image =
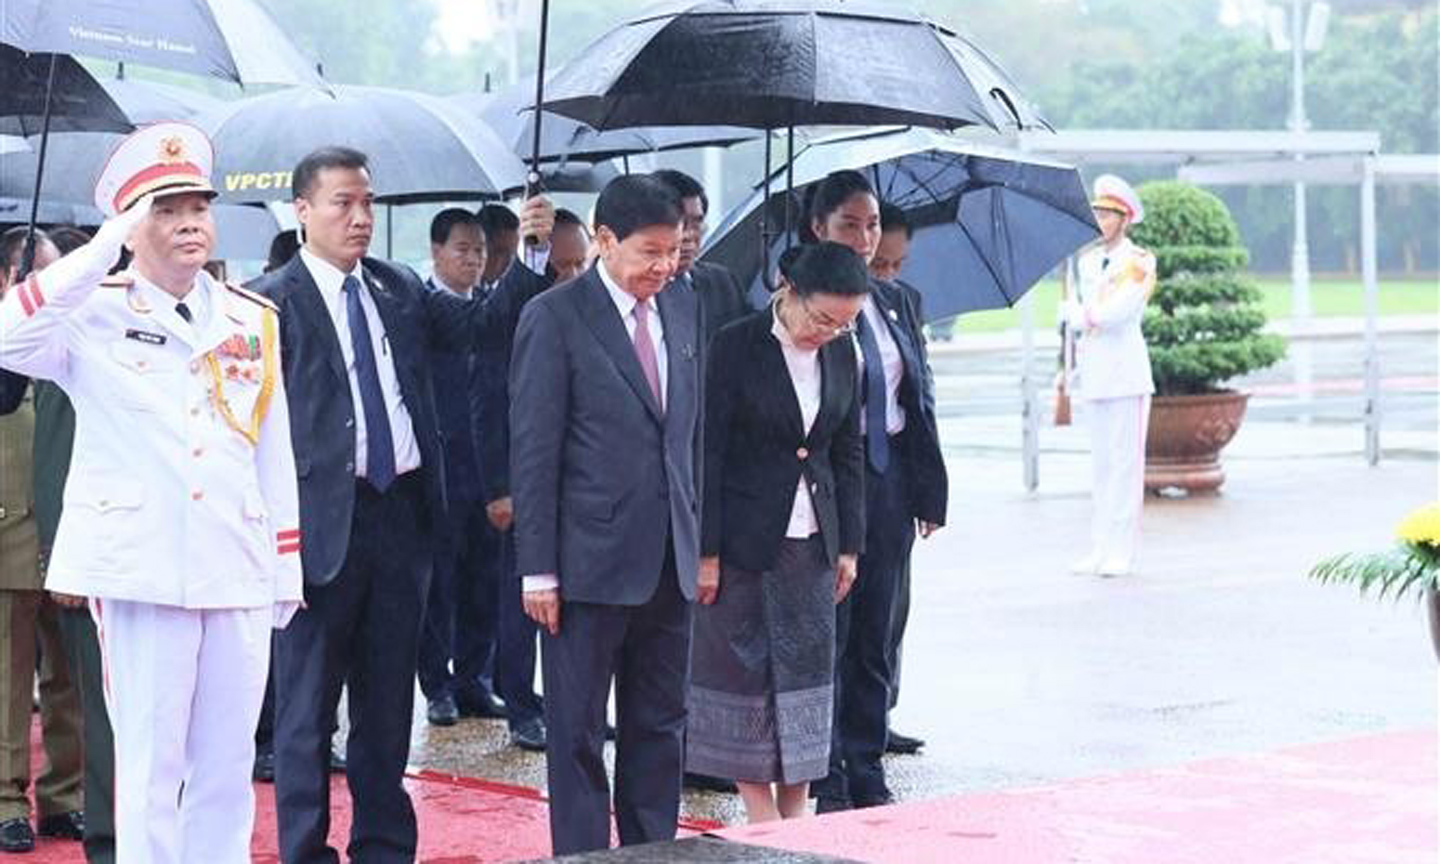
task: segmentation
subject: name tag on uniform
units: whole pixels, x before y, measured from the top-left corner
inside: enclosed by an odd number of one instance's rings
[[[141,342],[147,344],[159,346],[166,344],[167,339],[166,335],[133,329],[127,329],[125,333],[126,338]]]

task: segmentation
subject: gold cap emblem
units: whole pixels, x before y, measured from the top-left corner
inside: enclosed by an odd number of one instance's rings
[[[158,158],[161,163],[168,164],[175,164],[185,161],[185,146],[182,138],[177,135],[164,137],[160,142]]]

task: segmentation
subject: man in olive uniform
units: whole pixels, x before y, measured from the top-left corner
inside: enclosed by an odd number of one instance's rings
[[[35,781],[39,834],[77,840],[83,836],[81,716],[78,694],[72,682],[61,640],[57,609],[43,593],[33,501],[31,462],[36,418],[24,376],[0,372],[0,516],[0,832],[0,852],[27,852],[35,847],[35,831],[31,826],[28,794],[31,778],[30,732],[37,645],[41,651],[40,704],[46,769]],[[14,280],[26,231],[19,227],[0,238],[0,297]],[[36,237],[34,266],[41,269],[59,256],[54,246],[41,232]]]

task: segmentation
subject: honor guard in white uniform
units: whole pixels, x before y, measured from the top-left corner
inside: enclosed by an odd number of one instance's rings
[[[1102,175],[1095,180],[1092,208],[1103,233],[1100,242],[1079,256],[1077,294],[1066,299],[1063,314],[1070,331],[1078,336],[1070,387],[1083,401],[1091,438],[1093,489],[1092,543],[1090,553],[1073,565],[1074,572],[1116,576],[1130,573],[1138,550],[1140,516],[1143,502],[1144,459],[1151,397],[1154,389],[1148,353],[1141,328],[1144,310],[1156,283],[1155,256],[1127,239],[1128,227],[1143,220],[1143,205],[1131,185],[1115,175]]]
[[[122,864],[247,863],[255,805],[250,783],[254,732],[265,685],[272,627],[284,626],[302,599],[297,489],[274,306],[256,294],[215,282],[201,269],[213,248],[211,145],[199,129],[167,122],[139,130],[119,144],[97,183],[97,205],[110,216],[92,241],[15,287],[0,304],[0,367],[55,381],[68,393],[78,415],[73,457],[46,588],[89,598],[102,649],[107,705],[114,729],[117,860]],[[135,253],[129,270],[107,277],[124,244]]]

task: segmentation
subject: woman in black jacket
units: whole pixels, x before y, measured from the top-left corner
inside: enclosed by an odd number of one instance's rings
[[[863,457],[856,352],[851,335],[869,286],[864,261],[843,244],[823,243],[794,249],[781,262],[782,285],[769,308],[723,328],[713,340],[708,364],[705,433],[705,493],[698,600],[693,640],[687,771],[736,779],[751,822],[803,815],[809,781],[826,776],[830,748],[835,644],[835,605],[849,592],[864,539]]]

